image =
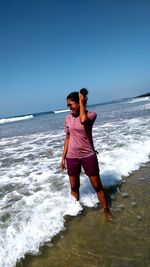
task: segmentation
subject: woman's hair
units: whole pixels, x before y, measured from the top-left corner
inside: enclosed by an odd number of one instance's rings
[[[79,103],[79,92],[74,92],[70,93],[67,97],[67,100],[70,99],[74,102]],[[81,90],[80,88],[80,93],[84,96],[85,100],[85,105],[87,103],[88,97],[87,99],[88,91],[86,88],[82,88]]]

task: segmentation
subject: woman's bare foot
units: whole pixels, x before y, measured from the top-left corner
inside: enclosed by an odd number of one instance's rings
[[[108,224],[108,222],[112,222],[113,218],[109,208],[107,207],[108,208],[104,208],[104,212],[105,220]]]

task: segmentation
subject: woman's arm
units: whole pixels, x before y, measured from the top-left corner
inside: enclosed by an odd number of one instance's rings
[[[87,111],[85,109],[85,100],[84,96],[80,93],[79,94],[79,98],[80,112],[80,120],[81,124],[86,124],[88,120]]]
[[[70,135],[69,133],[66,133],[66,136],[64,142],[64,147],[62,157],[61,163],[61,167],[62,169],[66,169],[65,163],[65,159],[67,154],[68,148],[69,143]]]

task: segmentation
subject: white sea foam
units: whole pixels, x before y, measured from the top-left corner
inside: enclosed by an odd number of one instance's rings
[[[132,103],[130,104],[144,101],[150,100],[150,97],[142,97],[138,98],[134,98],[128,101],[128,103]]]
[[[58,110],[54,111],[54,113],[58,113],[69,112],[69,109],[64,109],[62,110]]]
[[[130,113],[132,111],[133,112],[146,110],[150,109],[150,104],[148,103],[143,102],[141,101],[140,105],[136,106],[134,106],[130,107]],[[128,110],[124,111],[127,112],[128,112]]]
[[[18,117],[8,118],[4,118],[0,119],[0,124],[2,124],[7,123],[20,121],[25,120],[32,119],[33,117],[33,115],[29,115],[27,116]]]
[[[150,109],[150,104],[146,104],[144,107],[144,109]]]
[[[15,266],[16,261],[24,256],[26,252],[37,253],[40,245],[47,241],[51,241],[52,237],[54,236],[62,230],[64,226],[64,217],[66,214],[76,216],[82,209],[79,203],[72,202],[69,197],[70,193],[67,173],[61,173],[60,166],[60,160],[61,150],[58,149],[57,154],[55,147],[59,146],[61,149],[64,144],[59,141],[60,135],[56,133],[50,134],[48,133],[21,137],[5,139],[0,140],[0,147],[2,144],[3,150],[0,182],[1,186],[1,192],[5,192],[0,199],[0,215],[3,221],[0,235],[0,266],[3,267]],[[8,163],[7,159],[13,163],[8,169],[7,165]]]
[[[101,132],[101,138],[96,139],[96,149],[100,151],[100,154],[98,155],[101,171],[102,181],[105,187],[111,186],[118,183],[122,178],[122,176],[127,176],[133,171],[139,169],[141,163],[147,162],[149,160],[150,150],[150,138],[149,140],[150,133],[150,129],[149,127],[150,123],[150,119],[145,119],[145,121],[136,118],[134,119],[126,120],[118,122],[111,123],[111,131],[107,131],[107,122],[105,129],[105,124],[96,128],[94,135],[96,136],[96,132]]]
[[[0,139],[0,151],[1,155],[0,164],[1,165],[0,184],[0,267],[11,267],[15,266],[16,262],[23,257],[27,253],[37,254],[40,246],[47,242],[52,242],[52,238],[62,230],[63,230],[65,221],[67,215],[75,216],[83,210],[84,206],[91,207],[97,207],[98,201],[96,194],[91,186],[88,178],[83,173],[81,176],[81,187],[80,191],[81,199],[81,203],[74,201],[70,198],[70,189],[68,177],[66,171],[62,172],[60,168],[60,161],[62,152],[63,142],[65,134],[62,130],[55,130],[41,133]],[[95,148],[99,151],[98,158],[100,166],[102,182],[105,187],[117,185],[122,181],[122,175],[127,176],[133,171],[138,169],[141,164],[149,161],[150,147],[150,142],[149,138],[150,134],[150,120],[148,116],[147,118],[134,118],[108,122],[101,124],[96,124],[93,130]]]

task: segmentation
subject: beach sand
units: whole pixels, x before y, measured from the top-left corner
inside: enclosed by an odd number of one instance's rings
[[[113,223],[105,223],[102,210],[99,208],[95,209],[85,208],[83,212],[76,217],[68,217],[65,224],[66,230],[63,231],[53,239],[51,244],[41,247],[40,254],[35,256],[31,255],[26,255],[25,259],[18,263],[16,267],[98,267],[150,267],[150,214],[149,210],[150,200],[150,163],[147,163],[128,177],[124,177],[124,181],[118,191],[111,192],[112,202]]]

